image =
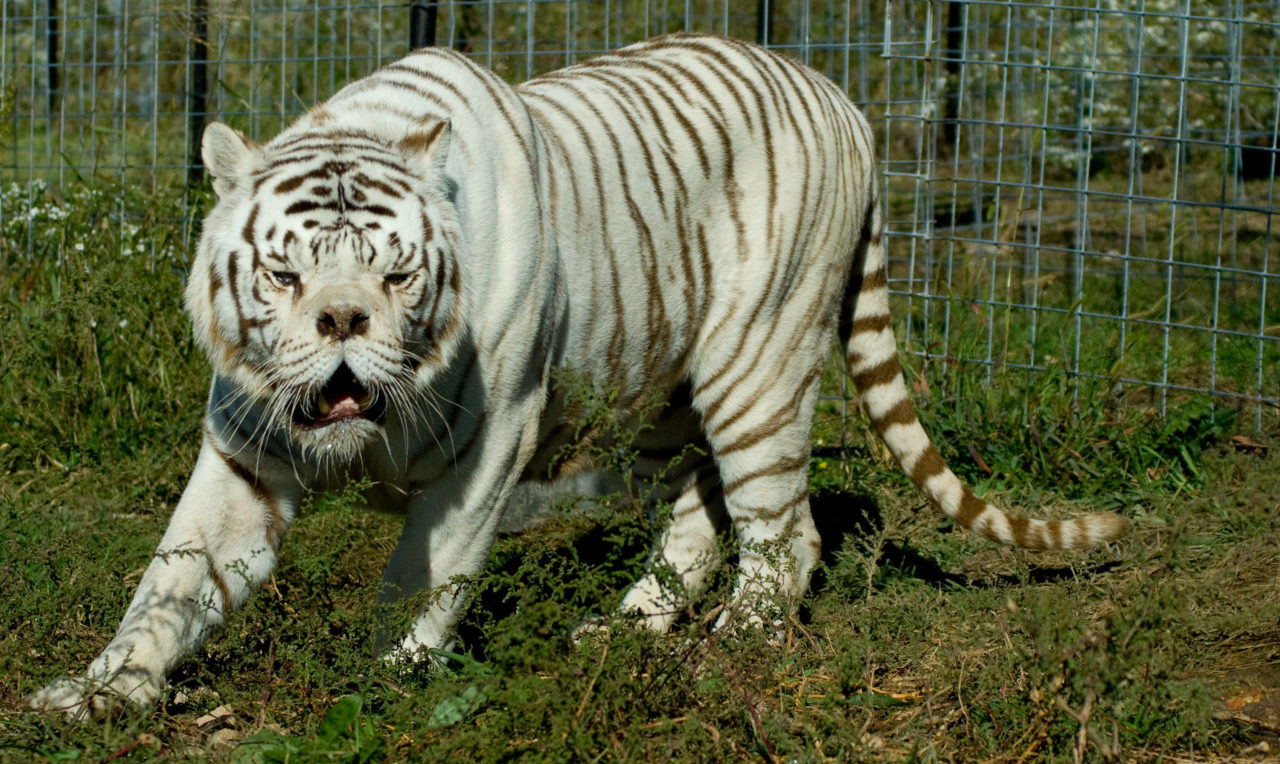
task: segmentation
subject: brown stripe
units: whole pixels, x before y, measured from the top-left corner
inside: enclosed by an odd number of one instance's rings
[[[704,419],[709,422],[714,414],[726,401],[728,397],[756,368],[766,350],[772,343],[779,322],[772,321],[767,324],[766,336],[757,344],[755,355],[748,363],[747,370],[728,383],[719,397],[703,409]],[[759,297],[746,320],[737,325],[749,327],[756,326],[758,317],[771,296],[778,293],[787,294],[778,284],[780,257],[772,257],[769,274],[763,281],[764,285],[759,291]],[[709,390],[741,358],[733,356],[698,386],[701,390]],[[825,309],[824,301],[818,300],[810,308],[810,316]],[[743,233],[740,219],[734,217],[739,233],[738,245],[741,252]],[[809,315],[798,326],[801,332],[808,332],[810,319]],[[732,186],[731,167],[726,167],[726,183]],[[737,204],[731,204],[730,213],[733,218],[738,210]],[[734,201],[734,194],[726,193],[730,201]]]
[[[360,171],[353,176],[354,181],[363,185],[377,190],[386,195],[396,199],[402,198],[403,194],[395,188],[381,180],[372,178]]]
[[[696,492],[696,498],[688,504],[673,509],[672,514],[673,523],[678,520],[701,511],[711,512],[713,505],[722,499],[723,488],[716,483],[705,488],[699,488]]]
[[[890,427],[897,425],[909,425],[918,421],[914,407],[909,399],[903,398],[880,417],[872,419],[872,423],[878,434],[883,438]]]
[[[613,324],[605,359],[607,383],[620,390],[627,388],[626,370],[623,361],[626,355],[627,335],[625,331],[625,309],[620,278],[621,270],[617,253],[612,245],[613,237],[610,231],[608,217],[600,217],[599,226],[602,246],[608,258],[609,265],[605,274],[612,280],[607,289],[613,300]],[[588,130],[579,119],[574,111],[564,106],[555,98],[543,93],[535,93],[551,112],[565,120],[577,133],[585,148],[591,169],[590,180],[594,181],[598,207],[602,212],[609,209],[608,196],[602,182],[605,176],[601,165],[600,156]],[[600,325],[600,331],[607,332],[610,327]],[[603,323],[595,320],[594,325]]]
[[[486,88],[492,102],[499,110],[510,129],[510,133],[520,145],[522,155],[531,159],[533,155],[524,133],[519,127],[507,107],[504,96],[511,92],[509,85],[489,69],[479,66],[464,56],[456,55],[455,59],[466,65],[477,77]],[[532,124],[525,111],[526,116],[522,123],[532,133]],[[536,186],[538,182],[537,174],[533,174],[530,181]]]
[[[646,84],[636,77],[613,72],[605,72],[608,77],[616,77],[618,86],[625,86],[633,93],[648,113],[649,123],[657,128],[657,134],[642,143],[647,146],[650,139],[656,142],[666,162],[669,171],[669,180],[674,181],[682,205],[687,202],[688,190],[684,182],[682,173],[673,156],[674,148],[670,138],[671,130],[660,112],[655,105],[642,85]]]
[[[718,437],[735,424],[753,409],[759,399],[752,398],[730,415],[716,420],[707,432],[709,437]],[[738,389],[738,385],[734,384],[727,388],[725,392],[720,398],[708,405],[704,413],[704,419],[709,422],[715,417],[720,407],[728,400],[730,395]],[[754,370],[757,359],[753,359],[753,364],[746,373],[740,376],[738,382],[740,382]]]
[[[297,164],[308,162],[316,158],[316,154],[308,154],[300,157],[290,157],[275,159],[269,162],[267,167],[254,173],[252,177],[254,178],[252,193],[256,195],[262,186],[276,176],[274,171],[282,167],[296,168]]]
[[[754,471],[740,477],[724,486],[724,493],[729,496],[748,483],[761,478],[791,473],[807,466],[808,459],[802,455],[782,459],[766,467]]]
[[[307,179],[305,175],[291,177],[285,180],[275,186],[273,193],[278,195],[290,193],[302,185]]]
[[[901,372],[901,366],[896,354],[891,354],[889,357],[872,367],[851,375],[859,391],[866,392],[875,387],[893,382]]]
[[[922,488],[929,479],[946,471],[947,467],[936,449],[931,443],[913,466],[909,476],[914,483]]]
[[[717,460],[727,454],[752,447],[795,421],[800,401],[807,392],[809,387],[822,371],[822,367],[818,365],[813,368],[799,386],[788,405],[782,408],[780,413],[765,423],[745,433],[729,444],[719,447],[713,446]]]
[[[257,217],[260,209],[260,205],[255,203],[251,209],[250,213],[245,225],[242,230],[242,237],[245,242],[252,246],[255,244],[254,234],[254,230]]]
[[[370,205],[364,205],[348,203],[344,204],[340,201],[334,202],[320,202],[310,199],[302,199],[291,203],[283,213],[290,216],[312,211],[318,209],[336,211],[340,213],[349,212],[365,212],[386,217],[394,217],[394,212],[386,206],[374,204]]]
[[[974,522],[987,508],[986,502],[976,497],[968,485],[962,485],[962,496],[959,508],[952,520],[957,524],[966,528],[971,528]]]
[[[766,336],[757,343],[755,354],[747,363],[746,369],[729,382],[718,397],[702,409],[702,415],[705,422],[709,423],[719,409],[757,367],[770,343],[778,326],[777,322],[770,322],[766,331]],[[772,292],[773,281],[777,271],[777,261],[774,260],[771,271],[749,316],[743,321],[730,323],[729,319],[738,308],[738,304],[733,305],[730,313],[726,315],[710,336],[713,337],[724,327],[736,328],[745,327],[743,334],[757,323],[756,319]],[[717,370],[699,384],[699,392],[708,390],[715,386],[725,374],[737,366],[742,357],[737,355],[732,355]]]
[[[787,108],[782,111],[791,118],[794,139],[799,146],[803,156],[801,167],[803,173],[801,185],[801,197],[796,209],[808,211],[811,209],[809,200],[811,172],[814,164],[807,138],[811,137],[813,131],[804,129],[797,123],[790,107],[797,100],[805,112],[804,126],[818,124],[809,108],[807,101],[787,67],[780,67],[785,76],[787,88],[793,97],[786,99]],[[801,236],[803,231],[807,236],[812,231],[796,224],[789,250],[793,253],[805,251],[801,246]],[[821,143],[817,143],[819,165],[825,166],[826,151]],[[773,61],[787,63],[786,59],[775,57]],[[820,209],[822,196],[814,206]],[[820,183],[819,190],[820,196],[825,187]],[[789,280],[795,277],[789,272],[786,277]],[[779,77],[779,90],[783,90],[781,79]]]
[[[383,169],[404,175],[408,178],[416,180],[415,176],[407,172],[403,165],[403,161],[401,157],[394,161],[384,157],[370,154],[360,154],[354,164],[375,164],[379,166]],[[406,183],[402,185],[406,192],[411,191],[411,187]],[[401,182],[394,179],[388,178],[394,182]]]
[[[692,347],[696,332],[701,323],[698,306],[697,277],[694,270],[693,254],[691,250],[689,233],[683,215],[679,215],[676,222],[677,236],[680,243],[680,251],[677,255],[683,280],[681,291],[684,301],[684,331],[681,343],[685,349]],[[681,199],[676,203],[683,206],[685,200]]]
[[[378,84],[407,91],[438,107],[447,112],[452,111],[452,105],[435,93],[415,83],[397,79],[387,75],[391,72],[397,70],[396,65],[391,65],[378,72],[382,75],[377,78]],[[424,73],[412,70],[415,75],[422,76]],[[464,105],[470,111],[470,107],[465,104],[465,98]]]
[[[260,479],[232,457],[224,452],[209,440],[212,449],[236,475],[249,486],[256,500],[266,508],[269,521],[264,530],[268,542],[273,550],[278,550],[287,529],[285,520],[278,500],[267,488]]]
[[[1048,548],[1055,549],[1060,549],[1064,548],[1064,521],[1052,520],[1043,524],[1048,541]]]
[[[700,291],[704,296],[703,306],[711,304],[715,296],[712,274],[712,267],[708,251],[708,245],[705,227],[702,223],[698,223],[695,228],[700,270],[702,277],[702,282]],[[699,324],[703,317],[699,316]]]
[[[749,514],[751,519],[769,521],[776,520],[790,512],[807,501],[809,496],[806,485],[797,495],[780,506],[772,508],[768,507],[738,507],[736,512],[730,512],[735,515],[734,520],[736,524],[740,517]]]
[[[237,348],[243,348],[247,343],[247,319],[244,313],[241,303],[237,281],[238,271],[238,257],[233,253],[228,259],[227,285],[237,317],[238,322],[236,344]]]
[[[579,97],[603,127],[613,150],[617,163],[617,175],[621,188],[621,195],[627,202],[629,213],[640,237],[640,247],[645,277],[648,284],[647,301],[648,314],[646,323],[655,334],[646,346],[642,372],[651,376],[656,360],[666,355],[670,332],[658,274],[657,255],[649,225],[633,198],[621,141],[609,121],[589,99],[586,93],[575,84],[565,82],[564,86]],[[616,306],[621,306],[620,286],[615,275]],[[597,186],[601,188],[601,210],[606,209],[600,178],[596,177]],[[657,186],[656,172],[650,160],[649,168],[652,181]],[[612,99],[615,111],[621,111],[630,119],[616,99]],[[614,379],[614,383],[621,389],[625,387],[625,379]],[[617,326],[624,327],[623,318],[620,312],[617,317]],[[620,331],[616,333],[620,337],[625,333]],[[638,129],[632,121],[633,131]],[[631,298],[638,297],[632,293]]]
[[[387,217],[395,217],[394,211],[383,205],[373,204],[361,206],[349,206],[349,211],[361,211],[376,215]]]
[[[225,616],[231,613],[233,609],[233,602],[230,590],[222,574],[217,570],[216,563],[209,551],[206,543],[205,554],[209,577],[214,583],[222,599],[222,609],[220,612]]]
[[[865,250],[859,249],[860,257],[856,259],[849,277],[849,282],[846,288],[847,297],[854,298],[863,293],[887,286],[887,273],[883,264],[870,273],[865,273],[859,269],[865,264],[859,261],[865,259]]]
[[[341,141],[355,141],[366,147],[385,148],[381,142],[369,132],[355,128],[344,127],[327,129],[310,130],[298,135],[286,137],[282,134],[275,139],[269,144],[269,148],[277,153],[286,149],[290,151],[297,151],[317,148],[320,144]],[[316,141],[316,144],[304,145],[308,140]]]
[[[692,123],[685,114],[689,104],[697,102],[683,86],[673,78],[672,73],[668,68],[654,61],[640,59],[628,62],[629,67],[651,73],[656,77],[659,84],[649,83],[653,93],[663,100],[685,134],[692,144],[705,177],[710,175],[710,161],[700,132]],[[673,100],[668,89],[674,89],[680,98]],[[559,83],[553,81],[550,83],[553,87]],[[635,51],[624,55],[636,55]]]
[[[400,150],[406,153],[425,153],[435,142],[441,134],[447,122],[443,121],[436,122],[427,132],[414,132],[401,139],[397,145]]]
[[[854,319],[846,336],[851,337],[863,333],[879,333],[890,327],[892,322],[891,316],[887,313]]]
[[[887,274],[884,266],[881,266],[873,272],[869,274],[863,274],[860,286],[860,291],[869,291],[873,289],[883,288],[887,286]]]
[[[577,71],[577,76],[597,81],[611,87],[610,99],[617,112],[626,120],[642,152],[648,176],[659,205],[666,214],[666,202],[664,188],[650,147],[651,143],[669,146],[668,134],[663,123],[651,104],[644,99],[641,91],[633,80],[618,77],[613,71]],[[645,131],[632,114],[641,110],[631,93],[639,93],[649,112],[649,123],[659,127],[658,134],[651,140],[645,136]],[[625,158],[619,148],[618,157],[620,166]],[[621,107],[624,102],[629,108]]]
[[[663,40],[661,45],[653,46],[653,49],[680,49],[694,52],[722,64],[724,68],[718,68],[708,61],[699,62],[709,70],[714,75],[714,79],[720,84],[728,85],[730,76],[739,68],[727,59],[722,51],[711,45],[705,44],[705,38],[684,38],[670,37]],[[747,109],[745,103],[735,88],[730,88],[731,92],[738,104],[740,114],[747,115]],[[700,89],[705,89],[705,85],[699,83]],[[739,76],[740,81],[745,80]]]
[[[1031,534],[1031,522],[1028,518],[1017,516],[1005,516],[1011,530],[1012,542],[1015,546],[1028,549],[1045,549],[1044,539],[1037,534]],[[992,534],[987,534],[993,541],[1003,541]]]
[[[232,457],[210,442],[211,446],[216,454],[221,458],[231,471],[250,488],[256,500],[269,507],[274,507],[276,499],[260,480],[257,476]]]
[[[282,511],[280,502],[273,497],[267,496],[264,491],[263,500],[266,506],[270,521],[266,530],[267,539],[273,550],[278,551],[288,528]]]
[[[208,298],[211,310],[210,311],[215,318],[212,324],[216,325],[216,318],[217,312],[214,305],[217,295],[221,290],[224,285],[223,281],[217,270],[217,261],[211,261],[209,268],[209,285]],[[231,252],[228,257],[235,257],[235,253]]]

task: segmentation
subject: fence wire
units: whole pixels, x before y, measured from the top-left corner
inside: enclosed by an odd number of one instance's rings
[[[1101,381],[1136,404],[1167,409],[1197,396],[1249,410],[1259,429],[1280,410],[1280,267],[1277,263],[1276,169],[1280,129],[1280,0],[1079,0],[1075,2],[803,0],[479,0],[434,5],[435,42],[460,49],[515,82],[657,33],[692,29],[758,41],[808,63],[841,84],[876,125],[890,230],[891,282],[905,320],[900,339],[926,366],[984,366],[989,381],[1011,372]],[[41,195],[77,184],[127,186],[186,198],[200,173],[196,149],[203,124],[217,117],[262,140],[343,84],[407,52],[411,9],[402,3],[281,0],[30,0],[0,3],[0,152],[5,183],[0,215],[28,214]]]

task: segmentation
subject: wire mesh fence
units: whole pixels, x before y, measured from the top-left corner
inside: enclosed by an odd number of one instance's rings
[[[1280,0],[1080,0],[1073,2],[802,0],[481,0],[435,4],[423,3],[184,0],[30,0],[0,4],[0,150],[4,179],[0,218],[50,213],[49,194],[77,186],[136,189],[186,200],[200,175],[196,146],[204,123],[219,118],[258,138],[267,138],[319,99],[409,50],[411,30],[433,29],[435,42],[462,50],[514,82],[663,31],[696,30],[758,41],[808,63],[843,85],[876,126],[891,234],[892,284],[906,318],[901,340],[927,366],[982,366],[988,376],[1018,373],[1101,380],[1137,404],[1167,408],[1194,397],[1242,407],[1260,428],[1280,413],[1280,267],[1277,263],[1276,167],[1280,132]],[[13,257],[22,256],[23,243],[0,238]]]

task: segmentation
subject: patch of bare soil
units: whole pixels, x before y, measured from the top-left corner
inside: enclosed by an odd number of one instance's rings
[[[1217,718],[1230,720],[1255,729],[1274,742],[1280,741],[1280,629],[1270,634],[1229,648],[1212,682],[1220,691]]]
[[[1251,743],[1230,760],[1280,762],[1280,564],[1280,437],[1273,433],[1264,438],[1234,437],[1222,453],[1210,458],[1206,466],[1212,479],[1196,502],[1216,509],[1225,517],[1245,518],[1241,524],[1249,529],[1208,573],[1226,587],[1219,600],[1225,608],[1234,608],[1245,615],[1240,632],[1224,635],[1215,660],[1205,667],[1203,677],[1213,690],[1216,718],[1238,725],[1242,737]]]

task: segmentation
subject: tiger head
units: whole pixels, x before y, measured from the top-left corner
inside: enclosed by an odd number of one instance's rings
[[[235,390],[235,404],[225,403],[228,419],[253,416],[252,421],[232,422],[252,438],[284,433],[304,454],[349,462],[396,417],[412,419],[429,393],[431,381],[449,363],[461,320],[462,278],[455,257],[458,240],[457,215],[443,169],[451,138],[447,122],[441,122],[392,144],[350,129],[286,134],[261,147],[226,125],[214,122],[203,133],[202,155],[219,200],[206,219],[185,298],[198,341],[212,361],[217,379]]]

